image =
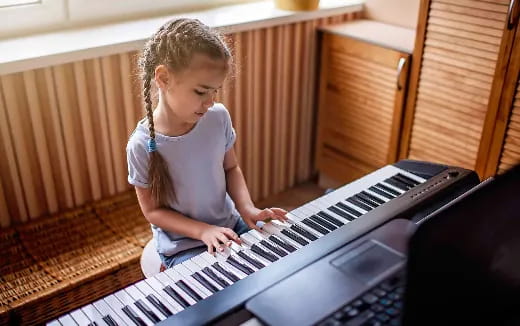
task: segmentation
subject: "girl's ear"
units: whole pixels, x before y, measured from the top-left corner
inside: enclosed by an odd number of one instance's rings
[[[159,88],[163,90],[167,90],[169,85],[170,82],[171,84],[171,77],[168,68],[164,65],[158,65],[155,69],[155,73],[154,78],[156,83]]]

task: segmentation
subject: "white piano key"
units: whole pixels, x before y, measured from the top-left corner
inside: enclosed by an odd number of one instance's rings
[[[70,313],[71,316],[74,320],[79,326],[86,326],[90,324],[91,322],[91,320],[85,315],[81,309],[76,309]]]
[[[385,203],[389,201],[390,201],[390,199],[378,194],[379,193],[374,192],[371,190],[368,189],[364,191],[366,191],[366,192],[375,197],[379,199],[384,201]]]
[[[113,293],[112,295],[108,296],[103,299],[105,301],[106,305],[110,307],[117,315],[120,319],[124,321],[127,325],[135,325],[135,323],[126,315],[122,309],[123,309],[124,305]],[[95,305],[96,309],[97,308],[99,307]]]
[[[269,261],[253,252],[252,252],[247,244],[242,245],[244,246],[239,246],[235,244],[232,244],[231,247],[235,252],[243,251],[245,254],[258,261],[266,266],[270,265],[272,262]]]
[[[48,326],[62,326],[60,322],[58,320],[54,320],[45,324]]]
[[[175,266],[174,270],[176,270],[182,277],[185,282],[187,281],[197,287],[200,292],[199,295],[200,295],[204,298],[205,298],[213,294],[213,293],[206,288],[199,282],[194,278],[190,275],[194,274],[185,266],[186,265],[180,264]]]
[[[212,256],[208,253],[206,252],[199,255],[199,256],[207,261],[211,264],[218,262],[220,266],[240,279],[242,279],[248,276],[248,275],[237,269],[228,263],[224,261],[220,261],[215,257]]]
[[[183,263],[192,273],[199,272],[199,273],[204,279],[215,287],[219,290],[223,290],[223,287],[217,283],[203,272],[201,267],[193,261],[194,256],[193,258],[187,261],[183,262]]]
[[[183,299],[191,305],[195,304],[196,302],[195,300],[175,284],[176,281],[169,277],[165,272],[154,275],[156,279],[163,284],[163,288],[167,286],[169,286],[175,290]]]
[[[136,283],[136,287],[140,289],[145,295],[153,294],[174,314],[175,314],[185,309],[172,298],[163,290],[164,286],[158,281],[154,277],[150,277],[152,278],[145,279]]]
[[[61,316],[58,320],[62,326],[76,326],[78,325],[75,321],[70,314],[66,314],[68,315]]]
[[[176,265],[171,268],[165,271],[165,273],[177,282],[178,281],[182,280],[195,292],[204,299],[212,294],[207,290],[195,280],[191,277],[189,271],[184,275],[179,271],[185,272],[185,267],[180,265]]]
[[[401,189],[392,185],[389,183],[382,181],[380,183],[387,187],[396,191],[401,194],[405,193],[406,192]]]
[[[267,232],[269,234],[277,236],[277,237],[282,239],[283,241],[288,243],[297,249],[298,249],[304,246],[300,244],[288,237],[281,233],[280,230],[271,224],[267,224],[263,226],[263,230]]]
[[[286,229],[290,230],[306,240],[310,242],[312,241],[305,236],[294,230],[290,228],[291,225],[286,223],[284,224],[278,221],[272,221],[271,223],[276,227],[280,228],[280,230],[285,229]],[[304,223],[299,222],[297,223],[296,223],[299,227],[310,233],[316,237],[319,238],[323,236],[323,234],[321,234],[304,224]]]
[[[152,303],[147,300],[143,294],[138,288],[133,285],[129,286],[124,289],[134,300],[134,302],[141,300],[145,304],[147,308],[155,314],[160,320],[164,320],[168,316],[164,316],[162,312],[157,309]],[[138,310],[140,308],[135,305]]]
[[[98,311],[92,304],[87,305],[81,308],[83,312],[91,322],[95,322],[98,326],[108,326],[108,324],[101,318],[103,317]]]
[[[135,315],[139,316],[145,324],[149,326],[153,326],[154,322],[147,317],[135,304],[134,305],[135,301],[124,289],[114,293],[115,296],[120,300],[123,305],[123,306],[127,306],[133,311]]]
[[[110,316],[118,325],[128,326],[133,325],[128,323],[121,318],[118,313],[113,310],[103,299],[94,302],[93,305],[99,312],[102,317]]]

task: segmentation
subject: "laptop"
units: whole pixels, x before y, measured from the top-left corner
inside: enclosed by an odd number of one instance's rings
[[[246,304],[246,308],[260,323],[270,325],[396,325],[412,326],[419,325],[520,325],[520,165],[501,175],[484,182],[431,215],[419,225],[405,219],[392,220],[364,236],[331,253],[252,298]]]

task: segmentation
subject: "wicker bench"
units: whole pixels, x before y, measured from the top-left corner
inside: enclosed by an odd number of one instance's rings
[[[142,215],[136,200],[135,193],[131,191],[66,212],[38,219],[22,225],[8,229],[0,230],[0,312],[0,325],[15,324],[40,324],[96,300],[143,278],[139,262],[143,248],[152,236],[149,225]]]

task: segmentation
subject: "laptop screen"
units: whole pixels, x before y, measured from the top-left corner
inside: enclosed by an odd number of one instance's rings
[[[517,166],[453,205],[440,212],[420,226],[410,241],[407,269],[407,284],[404,299],[404,307],[402,324],[406,326],[417,325],[520,325],[520,166]]]

